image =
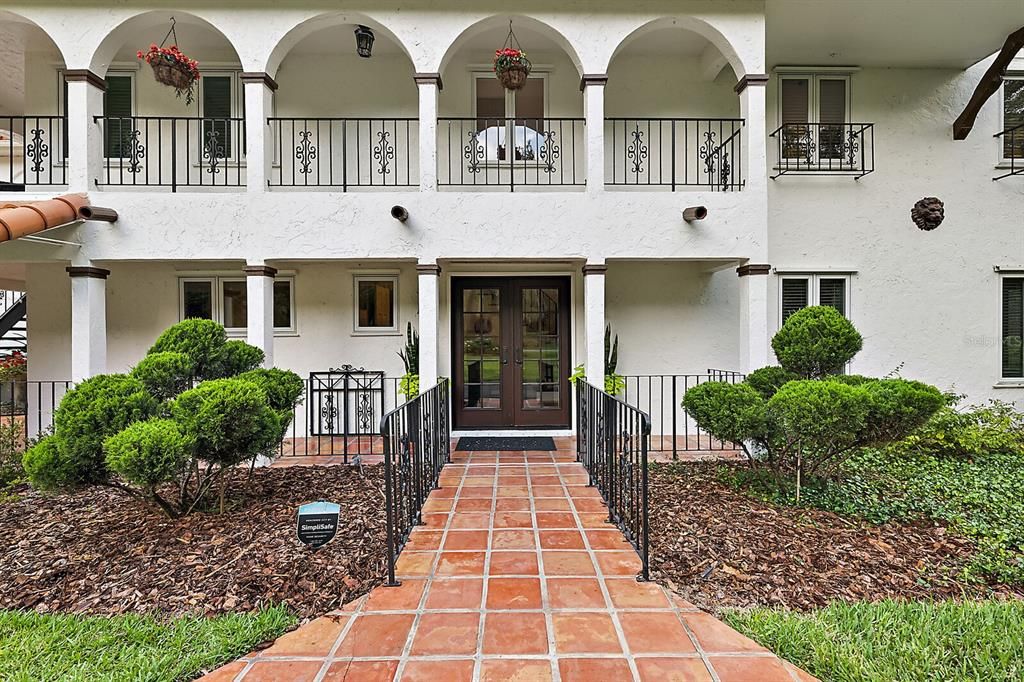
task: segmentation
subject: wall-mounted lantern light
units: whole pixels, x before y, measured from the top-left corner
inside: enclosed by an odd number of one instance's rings
[[[366,58],[370,58],[375,37],[373,32],[369,27],[362,25],[358,25],[354,32],[356,38],[357,52],[360,57]]]

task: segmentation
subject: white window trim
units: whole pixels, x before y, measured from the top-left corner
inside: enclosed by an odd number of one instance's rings
[[[1003,77],[1003,83],[1000,85],[998,93],[998,129],[997,133],[1006,129],[1005,116],[1005,81],[1009,80],[1016,81],[1024,81],[1024,71],[1013,71],[1011,70],[1006,72]],[[998,169],[1011,167],[1014,162],[1011,158],[1003,156],[1003,138],[996,138],[997,145],[996,152],[996,168]],[[1019,167],[1022,163],[1022,159],[1017,159],[1015,165]]]
[[[203,282],[210,283],[213,299],[211,307],[212,319],[220,324],[224,324],[223,305],[223,285],[227,282],[247,282],[247,278],[233,273],[221,273],[219,274],[197,274],[178,277],[178,315],[179,321],[184,320],[184,286],[186,282]],[[295,302],[295,275],[284,275],[278,274],[273,281],[287,281],[291,284],[289,288],[290,304],[290,325],[286,327],[274,327],[274,336],[290,336],[297,335],[297,312]],[[229,337],[244,337],[248,329],[244,327],[224,327]]]
[[[1008,377],[1003,375],[1002,363],[1003,325],[1003,283],[1005,279],[1024,279],[1024,271],[1020,272],[1010,272],[1000,273],[998,280],[998,287],[997,298],[998,304],[997,325],[995,338],[997,338],[995,359],[996,365],[996,374],[999,378],[993,388],[1024,388],[1024,377]]]
[[[781,328],[783,315],[783,280],[803,280],[809,282],[808,299],[808,306],[815,306],[820,305],[820,280],[825,279],[845,279],[844,294],[845,318],[852,320],[852,275],[848,272],[830,272],[826,270],[817,270],[812,272],[792,272],[778,274],[777,329]]]
[[[366,273],[353,274],[353,319],[352,336],[398,336],[402,334],[399,317],[400,310],[399,283],[400,276],[398,272],[375,273]],[[393,285],[393,304],[392,317],[394,324],[390,327],[362,327],[359,323],[359,284],[364,281],[391,281]]]

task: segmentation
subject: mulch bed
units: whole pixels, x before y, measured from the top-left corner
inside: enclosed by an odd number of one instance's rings
[[[958,576],[975,551],[972,543],[937,525],[892,523],[880,526],[861,523],[824,511],[775,506],[755,499],[716,481],[714,463],[652,467],[650,474],[650,532],[652,577],[668,585],[689,601],[711,613],[727,607],[774,606],[803,610],[825,605],[831,601],[879,600],[885,598],[932,599],[1011,595],[1014,591],[1006,586],[969,584]]]
[[[248,471],[238,471],[230,487],[226,513],[196,513],[175,521],[113,490],[94,488],[72,495],[44,495],[24,486],[17,500],[0,506],[0,608],[107,614],[142,612],[215,614],[256,609],[266,604],[283,603],[301,617],[322,615],[383,582],[386,555],[382,473],[380,467],[365,467],[363,478],[355,468],[336,466],[256,469],[247,483]],[[315,553],[298,542],[295,535],[297,505],[319,499],[340,503],[342,510],[338,535]]]

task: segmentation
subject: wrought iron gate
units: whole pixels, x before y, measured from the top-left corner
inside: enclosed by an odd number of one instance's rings
[[[361,447],[363,439],[368,442],[377,434],[377,426],[384,411],[384,372],[344,365],[324,372],[313,372],[309,375],[307,412],[309,423],[309,436],[337,438],[342,440],[342,454],[362,453],[367,449]]]

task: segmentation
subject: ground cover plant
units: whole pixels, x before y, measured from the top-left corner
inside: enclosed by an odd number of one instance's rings
[[[825,682],[918,682],[949,681],[1010,682],[1024,678],[1024,601],[955,602],[912,602],[887,600],[875,603],[836,603],[808,613],[763,608],[727,611],[722,615],[726,622]]]
[[[270,607],[250,614],[232,614],[210,619],[195,616],[166,619],[145,615],[127,615],[108,618],[63,614],[39,614],[31,612],[0,611],[0,678],[8,682],[34,682],[42,680],[81,682],[136,680],[189,680],[251,651],[262,643],[274,639],[296,623],[295,617],[282,607]]]

